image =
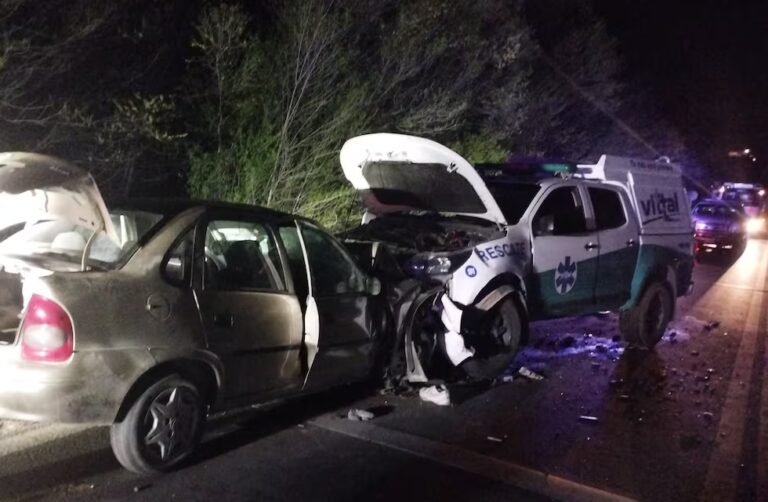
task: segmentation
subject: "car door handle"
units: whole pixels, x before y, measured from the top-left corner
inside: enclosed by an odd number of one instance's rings
[[[234,325],[234,318],[231,314],[223,313],[215,313],[213,316],[213,322],[214,326],[218,327],[227,328],[232,328]]]
[[[584,245],[585,250],[599,249],[600,245],[592,242],[588,242],[588,243]]]
[[[630,239],[626,241],[626,245],[629,247],[631,247],[636,245],[636,241],[634,239]]]

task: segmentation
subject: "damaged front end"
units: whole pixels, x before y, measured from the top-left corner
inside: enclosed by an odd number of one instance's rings
[[[498,288],[493,282],[497,269],[488,265],[482,253],[489,252],[495,257],[515,254],[507,238],[507,221],[495,199],[474,167],[458,154],[438,143],[422,138],[383,133],[355,137],[346,142],[340,153],[340,162],[346,178],[359,193],[365,209],[363,225],[341,236],[363,264],[387,285],[397,333],[391,374],[416,382],[460,373],[479,379],[493,372],[487,365],[501,353],[507,361],[517,348],[522,332],[521,305],[511,305],[515,298],[498,298],[497,289],[484,291],[486,284]],[[484,303],[484,295],[496,294],[494,301]]]
[[[448,286],[453,274],[469,260],[478,244],[499,239],[503,234],[495,224],[480,219],[415,212],[383,215],[342,235],[344,241],[370,273],[380,278],[385,286],[392,311],[395,329],[395,341],[388,370],[390,380],[405,380],[411,383],[419,383],[437,379],[460,378],[466,374],[468,364],[477,354],[477,349],[464,337],[475,331],[487,331],[486,315],[473,306],[458,305],[451,299]],[[465,314],[472,320],[464,321]],[[483,378],[477,374],[468,376]]]

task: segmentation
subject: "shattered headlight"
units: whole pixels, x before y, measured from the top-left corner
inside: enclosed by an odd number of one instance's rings
[[[427,253],[415,255],[406,262],[405,267],[406,272],[410,275],[417,278],[428,276],[444,275],[452,273],[470,258],[473,249],[471,249],[458,252],[437,254]]]

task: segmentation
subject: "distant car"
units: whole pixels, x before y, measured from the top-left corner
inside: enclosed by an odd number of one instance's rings
[[[743,183],[734,183],[728,182],[723,184],[717,192],[718,198],[730,204],[740,210],[746,217],[746,229],[748,234],[755,234],[762,233],[765,229],[765,189],[761,184]]]
[[[716,199],[706,199],[695,205],[692,211],[692,216],[694,223],[695,239],[697,252],[708,250],[724,250],[729,252],[733,255],[738,256],[744,251],[748,239],[746,218],[741,212],[725,201]]]
[[[40,203],[36,221],[0,243],[1,280],[24,287],[18,294],[2,296],[4,316],[0,316],[0,418],[111,425],[111,445],[120,464],[137,473],[165,472],[191,454],[203,432],[206,415],[367,379],[374,367],[382,334],[383,297],[380,283],[362,272],[344,246],[309,220],[263,208],[210,202],[158,200],[129,201],[106,206],[90,175],[60,160],[32,154],[0,154],[0,191],[20,195],[32,192]]]

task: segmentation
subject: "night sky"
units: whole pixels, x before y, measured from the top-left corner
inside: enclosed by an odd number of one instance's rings
[[[768,1],[720,1],[680,2],[673,0],[595,0],[596,9],[606,20],[609,30],[618,40],[627,65],[627,78],[655,94],[664,113],[681,132],[688,146],[702,164],[716,171],[737,172],[740,161],[727,158],[727,150],[751,148],[757,158],[753,175],[767,181],[762,169],[768,158]]]

